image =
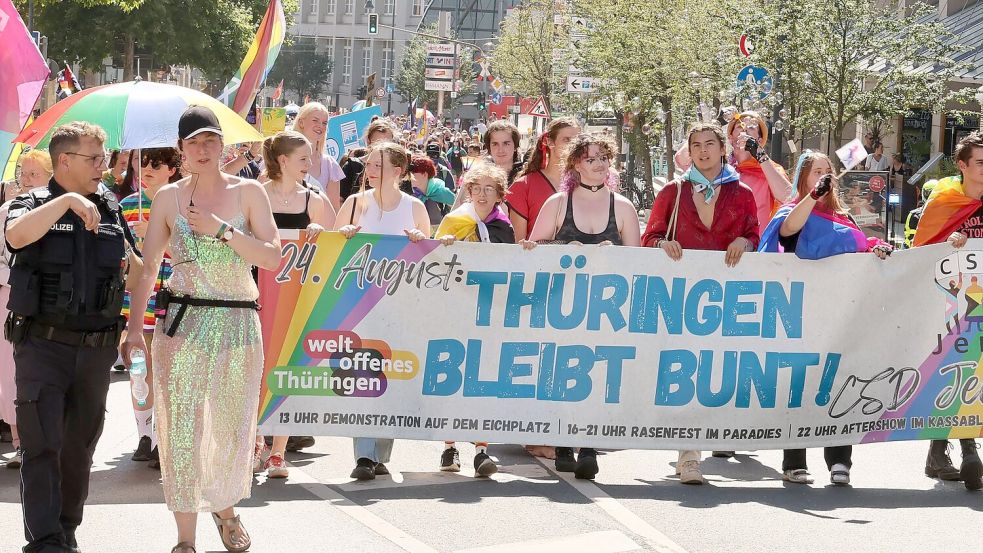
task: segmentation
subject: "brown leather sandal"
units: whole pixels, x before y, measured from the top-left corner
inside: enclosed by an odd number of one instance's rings
[[[195,547],[191,543],[184,541],[186,542],[181,542],[172,548],[171,553],[196,553]]]
[[[221,539],[224,546],[230,553],[240,553],[248,550],[251,545],[251,540],[248,533],[243,526],[238,515],[229,519],[221,519],[217,513],[212,513],[213,519],[220,534]]]

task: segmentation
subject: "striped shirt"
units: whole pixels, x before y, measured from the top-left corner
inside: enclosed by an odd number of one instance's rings
[[[141,208],[141,199],[136,192],[123,199],[120,204],[123,215],[133,234],[138,247],[142,247],[143,240],[136,235],[135,226],[140,219],[141,213],[144,221],[149,220],[151,201],[143,189],[139,193],[142,197],[142,211]],[[165,251],[163,258],[144,317],[144,332],[153,332],[155,325],[155,297],[156,293],[171,275],[172,270],[170,258]],[[131,297],[129,292],[126,292],[122,312],[123,316],[129,318]]]

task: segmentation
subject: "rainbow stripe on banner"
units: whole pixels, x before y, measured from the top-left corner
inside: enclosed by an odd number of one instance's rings
[[[349,260],[367,243],[372,244],[370,260],[397,259],[410,263],[419,261],[441,244],[435,240],[409,244],[405,237],[361,234],[347,241],[339,235],[330,240],[321,239],[316,250],[312,243],[297,239],[296,231],[280,230],[283,243],[283,262],[276,272],[260,271],[259,280],[261,310],[260,315],[265,351],[266,375],[274,368],[297,368],[324,365],[338,370],[336,360],[314,356],[305,346],[305,337],[329,329],[334,333],[353,330],[385,295],[385,289],[373,286],[360,288],[353,277],[345,279],[337,289],[333,284],[338,280],[344,263],[338,263],[339,259]],[[287,396],[273,394],[265,377],[261,387],[259,423],[263,424],[284,401]],[[391,355],[396,354],[383,341],[359,340],[360,347],[374,349]],[[310,274],[311,267],[332,267],[328,275]]]
[[[286,34],[286,21],[281,0],[271,0],[254,38],[239,69],[217,98],[243,117],[247,115],[256,94],[276,61]]]

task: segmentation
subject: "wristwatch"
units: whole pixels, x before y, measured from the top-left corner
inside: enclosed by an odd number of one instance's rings
[[[249,150],[247,150],[241,154],[248,161],[253,161],[255,157]]]
[[[771,158],[769,157],[767,153],[765,153],[761,152],[756,158],[759,163],[764,163],[770,161]]]
[[[220,240],[224,243],[229,241],[233,238],[234,234],[234,229],[230,224],[226,229],[221,235]]]

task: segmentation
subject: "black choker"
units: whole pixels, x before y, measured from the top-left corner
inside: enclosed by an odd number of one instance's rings
[[[600,190],[605,187],[604,183],[596,185],[588,185],[583,183],[579,183],[579,186],[592,192],[596,192]]]

